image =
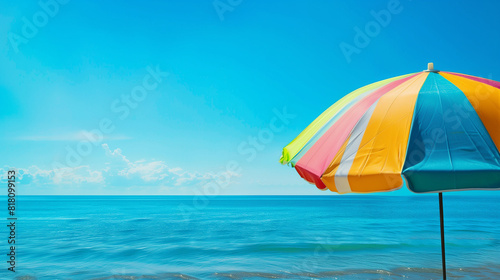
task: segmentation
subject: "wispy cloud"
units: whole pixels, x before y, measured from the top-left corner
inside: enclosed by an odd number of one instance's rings
[[[201,184],[214,178],[214,174],[208,173],[188,172],[179,167],[170,167],[163,161],[148,161],[144,160],[132,161],[125,156],[119,148],[112,150],[109,148],[108,144],[101,144],[107,155],[110,160],[105,172],[110,180],[112,178],[122,180],[126,179],[128,184],[133,184],[152,185],[150,184],[165,186],[163,185],[178,186],[188,184]]]
[[[29,185],[37,187],[48,185],[53,185],[63,187],[78,187],[90,184],[97,184],[103,187],[110,186],[123,188],[136,187],[156,187],[162,190],[168,190],[173,188],[198,186],[217,179],[216,175],[209,173],[190,172],[178,167],[169,166],[165,161],[155,160],[139,160],[133,161],[127,158],[119,148],[112,149],[105,142],[102,147],[106,160],[104,168],[95,168],[90,165],[84,165],[76,167],[65,167],[58,169],[43,169],[35,165],[24,168],[18,168],[18,179],[25,185]],[[8,169],[5,167],[0,169],[0,174],[6,173]],[[237,176],[240,174],[228,174],[232,176]],[[220,174],[218,176],[223,176],[226,174]]]
[[[93,170],[88,166],[81,166],[74,168],[67,167],[62,170],[42,169],[34,165],[27,168],[17,168],[18,179],[22,182],[23,185],[45,185],[49,184],[54,185],[79,185],[85,183],[103,183],[104,181],[103,173],[97,170]],[[7,168],[0,168],[1,175],[7,172]]]
[[[16,137],[14,140],[25,141],[94,141],[95,135],[91,132],[85,130],[81,130],[76,132],[63,134],[41,135],[28,135]],[[132,138],[124,135],[103,135],[103,140],[128,140]]]

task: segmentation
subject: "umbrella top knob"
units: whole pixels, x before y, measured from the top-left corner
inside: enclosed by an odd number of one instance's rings
[[[431,62],[429,63],[428,64],[428,69],[426,70],[423,71],[425,72],[439,72],[439,70],[435,70],[434,67],[433,63]]]

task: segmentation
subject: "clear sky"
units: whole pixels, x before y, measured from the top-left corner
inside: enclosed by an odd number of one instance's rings
[[[497,15],[500,5],[499,1],[268,1],[260,0],[136,1],[40,1],[0,1],[0,144],[0,168],[16,167],[22,176],[19,193],[26,194],[326,194],[303,181],[293,169],[279,164],[280,150],[331,104],[354,89],[376,81],[425,69],[428,62],[434,62],[434,68],[500,80],[500,22]]]

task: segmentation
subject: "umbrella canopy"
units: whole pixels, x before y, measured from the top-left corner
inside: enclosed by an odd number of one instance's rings
[[[350,93],[331,106],[315,120],[298,136],[284,148],[280,162],[294,167],[301,177],[323,190],[327,189],[340,193],[365,193],[391,191],[401,188],[404,180],[411,191],[421,193],[463,190],[500,188],[500,82],[462,74],[434,70],[431,62],[428,69],[422,72],[400,76],[368,85]]]

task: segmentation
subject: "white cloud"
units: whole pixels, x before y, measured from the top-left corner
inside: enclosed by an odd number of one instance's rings
[[[43,185],[57,185],[62,186],[77,187],[88,184],[98,185],[103,187],[110,186],[123,188],[140,187],[154,187],[160,190],[169,190],[173,188],[181,188],[199,186],[207,183],[220,177],[230,177],[239,176],[239,174],[228,172],[224,172],[217,175],[210,173],[188,172],[179,167],[170,167],[164,161],[152,160],[144,160],[131,161],[125,156],[119,148],[112,150],[108,144],[101,144],[106,156],[106,168],[96,169],[89,165],[74,167],[65,167],[57,169],[43,169],[34,165],[27,168],[18,168],[18,177],[24,185],[42,186]],[[9,170],[5,167],[0,169],[0,174],[4,174]]]
[[[95,131],[90,131],[83,130],[75,132],[64,134],[40,135],[34,135],[20,136],[15,138],[15,140],[28,141],[87,141],[94,142],[98,139],[103,140],[127,140],[132,138],[122,135],[96,135]]]
[[[107,156],[112,160],[105,171],[112,177],[118,176],[127,179],[129,182],[140,183],[147,185],[154,184],[161,186],[184,185],[189,183],[190,185],[204,183],[214,178],[209,172],[204,174],[188,172],[179,167],[170,167],[163,161],[152,161],[140,160],[132,162],[125,156],[119,148],[112,150],[109,148],[108,144],[101,144]]]
[[[49,170],[42,169],[34,165],[27,168],[17,168],[18,179],[24,184],[34,184],[38,185],[53,184],[71,184],[94,183],[104,183],[104,178],[102,172],[97,170],[91,170],[89,166],[81,166],[73,168],[69,167],[62,168],[58,170],[49,169]],[[4,174],[7,172],[8,168],[0,168],[0,174]]]

